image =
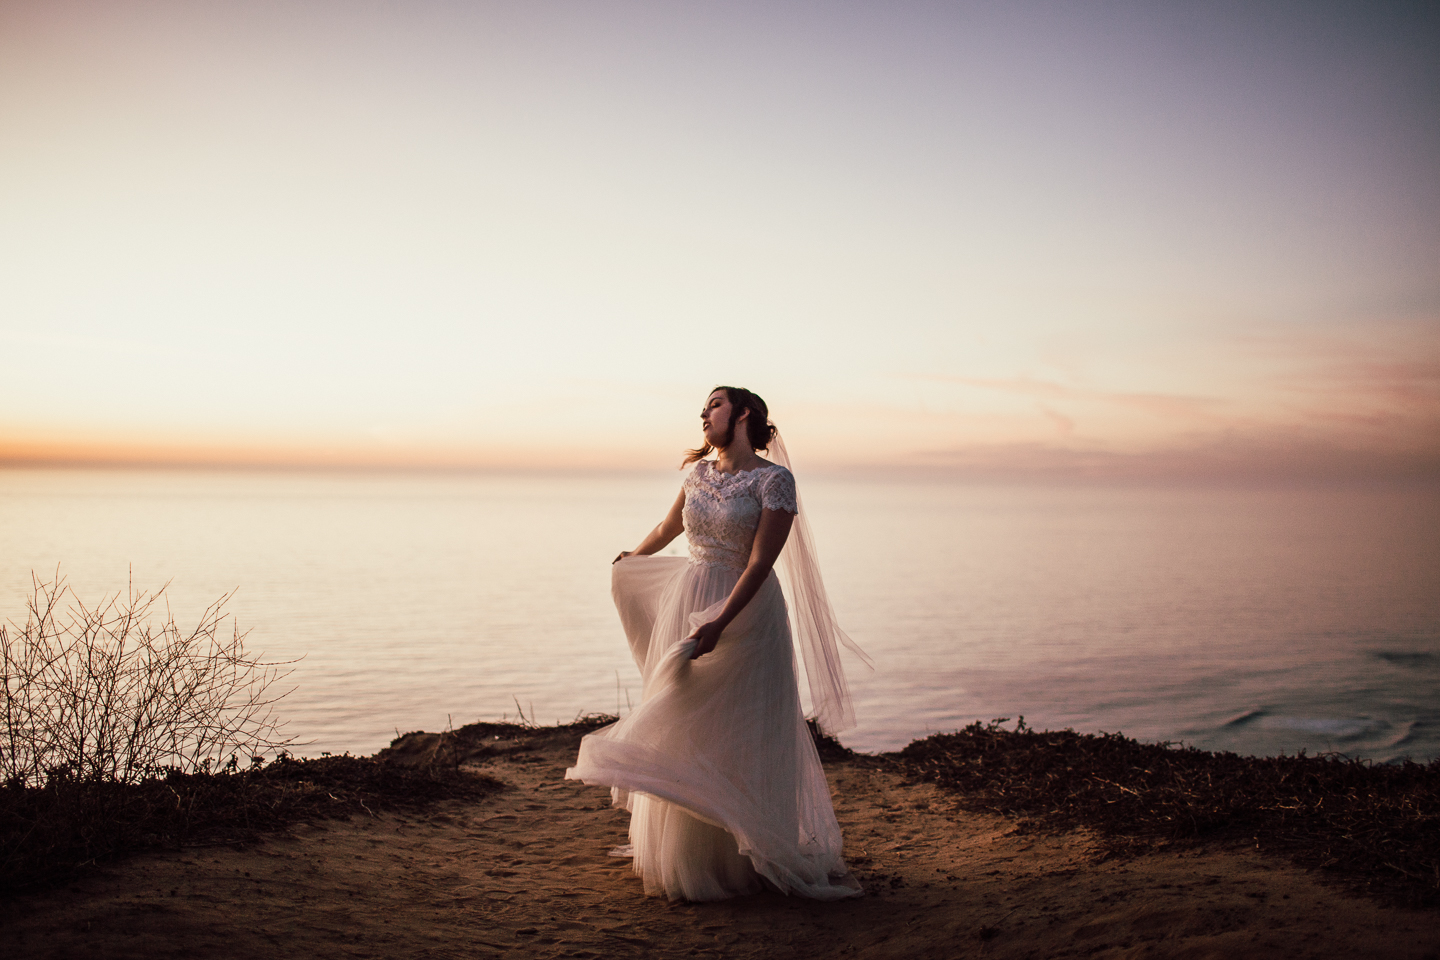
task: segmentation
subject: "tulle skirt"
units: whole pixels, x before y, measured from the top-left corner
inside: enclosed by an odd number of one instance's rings
[[[631,811],[630,838],[635,870],[643,879],[647,893],[694,901],[713,900],[771,888],[828,901],[860,893],[841,858],[841,838],[821,764],[805,723],[798,694],[795,661],[783,595],[774,574],[724,632],[714,651],[692,662],[693,643],[684,639],[696,626],[717,616],[741,571],[670,557],[629,557],[613,565],[613,593],[627,638],[644,680],[642,703],[628,717],[585,737],[567,778],[611,787],[615,805]]]

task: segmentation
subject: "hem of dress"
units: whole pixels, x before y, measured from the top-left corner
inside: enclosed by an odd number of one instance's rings
[[[635,778],[633,783],[625,783],[629,778],[600,771],[582,771],[578,765],[566,769],[564,779],[577,780],[591,786],[603,786],[626,794],[626,802],[622,804],[616,796],[616,805],[630,811],[628,795],[639,793],[675,805],[693,817],[729,832],[737,841],[738,852],[749,858],[755,871],[781,894],[802,896],[811,899],[826,901],[840,900],[863,895],[863,890],[842,861],[838,864],[841,872],[826,870],[827,884],[809,882],[782,865],[740,844],[739,835],[732,825],[700,813],[681,800],[668,796],[663,783],[652,782],[641,785],[637,782],[651,778]]]

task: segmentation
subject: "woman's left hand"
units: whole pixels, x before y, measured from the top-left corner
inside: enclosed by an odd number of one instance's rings
[[[692,632],[687,639],[696,639],[697,643],[694,651],[691,655],[690,659],[694,660],[714,649],[719,640],[724,628],[718,621],[712,621],[701,625]]]

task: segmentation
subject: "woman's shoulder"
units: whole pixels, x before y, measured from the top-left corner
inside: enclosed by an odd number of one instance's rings
[[[781,464],[770,462],[760,458],[762,464],[734,474],[719,474],[723,477],[727,476],[737,481],[766,486],[779,482],[793,485],[794,481],[793,475],[787,467]]]
[[[747,476],[754,480],[766,485],[777,482],[785,482],[794,483],[793,475],[787,466],[767,461],[762,459],[762,464],[746,472]]]
[[[793,478],[793,474],[785,465],[768,461],[764,461],[764,465],[755,469],[758,471],[764,471],[774,476],[781,476]]]
[[[762,506],[766,508],[797,512],[798,502],[794,477],[788,468],[779,464],[769,464],[756,470],[758,490]]]

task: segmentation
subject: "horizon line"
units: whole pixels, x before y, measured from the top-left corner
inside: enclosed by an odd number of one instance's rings
[[[1321,447],[1163,450],[1123,453],[1017,444],[917,452],[914,459],[847,463],[828,457],[805,458],[802,471],[814,477],[973,483],[1042,483],[1195,485],[1440,484],[1440,456],[1425,450],[1411,455]],[[262,473],[485,475],[556,475],[568,472],[615,476],[681,473],[678,455],[669,463],[649,455],[625,467],[589,451],[567,460],[550,456],[428,455],[417,450],[383,456],[361,450],[264,450],[253,447],[141,449],[78,445],[65,449],[7,449],[0,443],[0,470],[145,470]]]

